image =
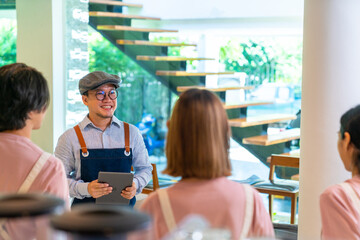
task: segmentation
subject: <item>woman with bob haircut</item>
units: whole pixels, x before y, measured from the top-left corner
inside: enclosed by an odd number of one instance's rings
[[[49,91],[46,80],[40,72],[33,68],[21,63],[16,63],[0,67],[0,159],[0,195],[19,193],[48,193],[63,199],[67,204],[69,197],[67,182],[64,168],[61,161],[50,154],[45,152],[36,145],[30,139],[32,130],[39,129],[41,125],[50,100]],[[0,239],[48,239],[45,232],[46,228],[40,223],[29,220],[25,223],[21,221],[21,226],[9,220],[10,221],[0,224]]]
[[[346,170],[352,173],[352,178],[347,180],[343,183],[331,186],[324,191],[320,197],[320,207],[322,223],[322,239],[360,239],[360,155],[360,104],[344,113],[340,120],[340,130],[338,133],[338,139],[337,146],[340,157]]]
[[[149,196],[139,208],[153,216],[155,238],[160,239],[170,232],[190,214],[194,214],[202,216],[210,223],[212,228],[219,228],[228,229],[232,235],[232,239],[242,239],[246,237],[274,237],[273,227],[269,216],[264,207],[262,200],[257,191],[248,186],[227,179],[226,177],[231,175],[231,166],[229,158],[229,143],[231,134],[226,113],[222,103],[218,97],[207,90],[191,89],[181,94],[174,107],[171,118],[168,123],[168,132],[166,146],[167,165],[163,173],[176,177],[181,177],[180,181],[171,187],[159,190]]]

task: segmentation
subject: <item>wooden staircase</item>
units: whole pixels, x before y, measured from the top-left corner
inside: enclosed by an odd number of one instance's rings
[[[254,86],[239,86],[229,87],[207,88],[205,86],[206,77],[212,75],[226,75],[233,74],[233,72],[193,72],[187,71],[187,61],[214,61],[210,58],[191,58],[184,56],[168,56],[168,51],[169,47],[193,47],[197,44],[189,43],[155,42],[149,40],[149,34],[153,32],[177,32],[177,30],[170,30],[151,28],[132,27],[131,23],[132,19],[136,19],[156,21],[160,21],[160,19],[155,17],[148,17],[133,15],[123,14],[123,8],[128,7],[142,8],[140,4],[128,4],[120,1],[100,0],[89,0],[89,24],[129,57],[135,61],[155,78],[174,92],[178,94],[191,88],[207,89],[218,95],[224,102],[224,108],[226,109],[232,131],[233,138],[266,164],[266,158],[272,154],[288,152],[290,149],[290,141],[296,139],[300,139],[300,130],[292,130],[273,135],[267,135],[268,124],[283,121],[288,121],[297,117],[290,115],[272,115],[252,117],[247,117],[247,111],[248,107],[258,105],[273,104],[272,102],[260,101],[246,101],[242,103],[234,105],[229,105],[225,104],[225,96],[227,91],[240,89],[249,90]]]

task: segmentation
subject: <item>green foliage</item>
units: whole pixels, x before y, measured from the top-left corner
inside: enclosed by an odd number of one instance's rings
[[[302,43],[303,42],[299,41],[298,42],[294,42],[293,45],[287,47],[283,47],[279,49],[279,63],[277,67],[278,73],[278,74],[277,78],[283,82],[288,83],[297,83],[297,84],[301,83],[302,75]]]
[[[8,64],[15,63],[16,61],[16,24],[12,21],[1,21],[0,24],[0,47],[1,45],[0,52],[0,66],[6,65]]]
[[[226,70],[238,72],[244,72],[248,75],[249,79],[248,84],[253,85],[257,85],[262,83],[266,79],[270,82],[274,81],[275,79],[277,60],[271,53],[271,49],[268,49],[258,43],[250,40],[250,41],[236,45],[230,41],[227,45],[220,48],[220,61],[225,64]]]
[[[237,39],[228,41],[228,43],[220,48],[220,62],[224,64],[226,70],[240,72],[245,72],[248,76],[248,80],[247,84],[252,85],[258,85],[264,82],[274,82],[279,81],[289,83],[300,83],[301,79],[301,67],[302,55],[301,39],[293,39],[287,42],[279,39],[272,40],[266,38],[266,42],[261,40],[235,40]]]

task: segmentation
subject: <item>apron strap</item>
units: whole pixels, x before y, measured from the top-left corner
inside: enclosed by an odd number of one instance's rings
[[[241,234],[239,240],[246,239],[248,235],[252,224],[253,218],[253,213],[254,205],[253,194],[252,190],[250,186],[246,184],[243,184],[246,200],[245,212],[244,221]]]
[[[18,191],[18,193],[26,193],[29,189],[35,179],[36,178],[46,162],[49,158],[51,155],[50,153],[44,152],[43,153],[37,161],[35,165],[33,167],[25,180],[22,184]]]
[[[356,192],[354,190],[349,183],[344,182],[339,184],[343,189],[347,195],[348,195],[352,202],[354,207],[360,215],[360,199]]]
[[[124,130],[125,144],[125,151],[130,154],[130,144],[129,129],[129,124],[125,122],[123,122],[124,126]]]
[[[78,140],[80,144],[81,150],[82,148],[82,153],[84,157],[87,157],[88,155],[87,147],[82,134],[80,129],[79,125],[75,125],[77,126],[74,126],[74,130],[75,130]]]
[[[29,189],[41,170],[48,159],[50,158],[51,154],[46,152],[43,152],[33,167],[23,183],[22,184],[18,190],[17,193],[24,193],[28,192]],[[1,219],[0,222],[0,236],[5,240],[11,239],[5,228],[6,220],[7,219]]]
[[[158,194],[161,208],[165,221],[166,224],[169,231],[170,232],[176,228],[176,223],[171,206],[168,194],[167,193],[166,189],[160,189],[156,191]]]
[[[244,239],[248,236],[253,219],[253,211],[254,207],[253,194],[252,190],[250,186],[244,184],[244,189],[246,200],[246,206],[243,226],[242,231],[240,235],[240,240]],[[175,229],[176,227],[176,223],[171,206],[168,194],[167,193],[166,189],[160,189],[156,191],[158,194],[161,208],[165,221],[166,224],[168,228],[169,232]]]

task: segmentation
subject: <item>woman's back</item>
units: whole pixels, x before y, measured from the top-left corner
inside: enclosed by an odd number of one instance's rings
[[[346,181],[347,184],[353,189],[357,198],[357,203],[353,202],[349,194],[340,184],[334,185],[328,188],[324,191],[320,197],[320,206],[322,221],[322,235],[323,239],[360,239],[360,212],[356,208],[356,206],[360,206],[360,176],[354,176],[353,178]]]
[[[1,154],[0,159],[0,183],[0,194],[15,194],[23,183],[41,155],[42,155],[43,151],[28,139],[24,137],[9,133],[0,132],[0,150]],[[68,190],[64,168],[60,160],[52,156],[46,161],[46,162],[30,186],[28,192],[43,193],[48,193],[63,199],[66,203],[66,208],[69,208],[68,198],[69,200]],[[29,239],[34,236],[38,239],[47,239],[46,234],[46,218],[39,218],[36,222],[31,218],[7,221],[6,228],[12,239]],[[2,239],[1,234],[0,239]]]
[[[181,223],[189,214],[196,214],[202,216],[210,223],[212,228],[221,228],[230,230],[234,239],[239,239],[244,222],[246,205],[246,199],[243,185],[229,180],[225,177],[221,177],[209,180],[189,179],[180,181],[172,187],[168,188],[167,192],[169,196],[171,207],[177,224]],[[253,200],[253,220],[250,227],[249,236],[274,236],[272,224],[270,218],[263,205],[262,200],[258,193],[252,189]],[[142,210],[149,213],[153,216],[155,233],[157,239],[164,237],[168,232],[168,230],[159,201],[159,194],[155,192],[154,194],[151,194],[141,207]]]
[[[340,119],[340,128],[338,132],[338,137],[337,146],[339,154],[345,169],[352,173],[352,178],[343,183],[331,186],[324,191],[320,197],[320,205],[322,224],[322,239],[360,239],[360,104],[355,107],[350,109],[343,114]]]
[[[24,137],[9,133],[4,133],[0,132],[0,150],[1,154],[0,159],[1,170],[0,179],[1,184],[0,187],[0,193],[16,193],[27,176],[43,152],[42,150],[28,139]],[[29,189],[29,192],[45,192],[50,193],[65,200],[68,200],[68,189],[64,170],[61,161],[53,156],[51,156],[45,163],[38,175]]]
[[[168,125],[169,130],[167,135],[166,148],[167,165],[163,173],[175,177],[182,177],[180,182],[160,193],[162,197],[161,205],[166,209],[166,216],[173,211],[175,217],[168,217],[165,225],[164,214],[160,207],[159,193],[151,194],[141,208],[154,216],[155,234],[158,239],[164,236],[167,232],[189,215],[198,214],[206,218],[213,228],[225,228],[231,231],[234,239],[239,239],[242,232],[243,225],[250,227],[250,236],[274,236],[270,219],[257,192],[253,189],[245,190],[241,184],[230,181],[226,177],[231,175],[231,163],[229,157],[230,140],[231,132],[226,112],[220,99],[208,90],[190,89],[181,94],[173,109]],[[248,209],[252,217],[246,217],[249,221],[244,222],[246,209]],[[165,207],[167,202],[170,202],[170,207]],[[245,206],[254,207],[252,211]],[[165,201],[167,194],[170,201]],[[247,236],[248,231],[243,232]],[[177,224],[173,224],[174,220]]]

